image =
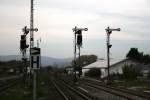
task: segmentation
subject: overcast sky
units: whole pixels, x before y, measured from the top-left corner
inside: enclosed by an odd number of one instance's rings
[[[72,28],[76,26],[79,27],[86,27],[89,29],[87,32],[83,32],[83,47],[81,50],[81,54],[94,54],[99,56],[99,58],[106,58],[106,34],[105,29],[109,26],[112,28],[121,28],[121,32],[113,32],[111,35],[111,44],[113,45],[111,49],[111,58],[123,59],[131,47],[135,47],[139,48],[139,51],[143,51],[145,53],[150,53],[150,1],[148,0],[34,0],[35,8],[34,6],[35,11],[34,15],[35,21],[35,26],[40,30],[34,34],[36,39],[42,38],[40,45],[42,49],[42,56],[48,56],[58,58],[64,58],[73,57],[73,33]],[[20,54],[19,50],[19,46],[20,36],[22,33],[22,29],[25,25],[29,26],[30,18],[30,0],[0,0],[0,55],[12,55]]]

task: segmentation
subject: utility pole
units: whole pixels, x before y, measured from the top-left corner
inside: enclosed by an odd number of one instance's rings
[[[79,67],[81,67],[80,64],[80,49],[82,45],[82,31],[88,31],[88,28],[78,28],[75,26],[76,27],[72,29],[74,33],[74,83],[78,82],[77,81],[77,73],[76,75],[77,68],[77,64],[76,59],[77,51],[76,53],[77,49],[76,51],[78,45],[79,55],[78,53],[79,63],[78,69],[79,73],[79,77],[81,73],[82,75],[82,68]],[[81,71],[80,72],[80,70],[81,70]]]
[[[110,29],[108,26],[106,30],[105,28],[107,34],[107,38],[106,42],[107,48],[107,69],[108,73],[107,80],[107,84],[111,84],[110,79],[110,56],[109,58],[110,54],[110,49],[112,46],[110,43],[110,35],[112,32],[113,31],[120,31],[121,29],[120,28],[114,29]]]

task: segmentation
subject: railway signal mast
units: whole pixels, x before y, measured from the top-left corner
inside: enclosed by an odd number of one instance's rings
[[[22,60],[24,64],[24,67],[22,68],[23,76],[24,80],[23,80],[25,84],[27,80],[26,81],[27,77],[26,79],[27,71],[27,54],[26,56],[27,48],[30,46],[26,44],[28,43],[27,42],[26,37],[29,32],[29,29],[28,31],[27,26],[25,26],[22,31],[23,31],[23,35],[21,35],[20,46],[20,50],[22,54]]]
[[[108,71],[107,69],[108,74],[107,79],[107,84],[110,84],[110,56],[109,58],[110,54],[110,49],[112,46],[110,43],[110,35],[112,32],[113,31],[121,31],[121,29],[120,28],[114,29],[112,29],[108,27],[104,30],[106,30],[107,36],[106,44],[107,46],[107,65]]]
[[[76,73],[78,70],[79,74],[78,72],[79,76],[82,74],[82,69],[80,65],[80,49],[82,46],[82,31],[88,31],[88,28],[78,28],[75,26],[76,27],[72,29],[74,33],[74,82],[78,81],[77,80],[77,73]],[[77,46],[79,51],[78,55],[79,61],[79,65],[77,66],[76,58],[78,57],[76,57],[77,53],[76,50],[77,52]]]
[[[39,65],[40,61],[39,63],[40,59],[39,61],[40,57],[40,48],[38,48],[34,47],[34,32],[37,32],[39,30],[36,28],[34,28],[34,0],[31,0],[31,8],[30,23],[30,68],[33,72],[33,100],[37,100],[36,90],[37,86],[36,82],[37,76],[36,70],[37,70],[40,64]]]
[[[34,44],[34,32],[36,32],[39,30],[36,28],[34,28],[34,0],[29,0],[31,1],[31,5],[30,20],[30,29],[29,27],[28,29],[26,25],[23,29],[24,34],[22,36],[21,34],[20,49],[21,51],[23,56],[22,59],[26,61],[27,61],[26,52],[26,50],[29,46],[29,45],[26,44],[26,37],[29,32],[30,32],[30,49],[29,48],[30,54],[30,66],[28,67],[29,77],[29,84],[31,79],[30,75],[33,74],[33,100],[37,100],[36,91],[36,86],[37,88],[36,83],[37,76],[36,74],[38,73],[36,73],[39,68],[40,70],[40,63],[41,65],[40,60],[41,62],[40,57],[41,57],[40,54],[40,49],[39,47],[35,47]],[[26,71],[27,73],[27,70]]]
[[[28,45],[27,45],[26,41],[26,37],[29,32],[29,29],[28,31],[27,27],[26,25],[23,29],[23,33],[25,34],[21,35],[20,45],[20,49],[22,53],[22,60],[25,61],[27,60],[26,54],[27,48],[30,46]]]

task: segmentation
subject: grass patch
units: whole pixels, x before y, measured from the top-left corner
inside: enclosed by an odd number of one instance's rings
[[[150,90],[150,83],[148,82],[147,82],[140,80],[124,80],[120,81],[116,80],[117,81],[113,81],[111,85],[117,87],[122,88],[126,88],[135,90],[140,91]]]
[[[20,81],[18,84],[13,87],[12,87],[9,89],[1,93],[0,94],[0,100],[32,100],[33,96],[32,95],[32,87],[25,87],[23,83]],[[47,91],[49,90],[47,90],[49,78],[49,72],[47,71],[42,71],[38,73],[37,82],[37,98],[48,96]]]
[[[42,72],[38,74],[37,85],[37,93],[38,97],[43,97],[47,95],[47,88],[49,84],[48,85],[49,79],[49,74],[50,76],[49,72],[45,71]]]
[[[0,93],[0,100],[31,100],[32,93],[31,92],[29,88],[24,88],[21,86],[20,85],[20,84],[17,85],[9,89],[4,92]]]

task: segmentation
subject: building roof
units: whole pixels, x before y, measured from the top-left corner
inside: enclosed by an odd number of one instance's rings
[[[85,69],[88,68],[86,69],[91,68],[107,68],[107,60],[105,59],[103,60],[99,60],[95,62],[84,67],[82,68]],[[110,59],[110,66],[114,65],[121,62],[127,60],[125,59]]]

